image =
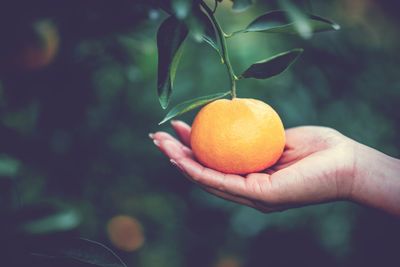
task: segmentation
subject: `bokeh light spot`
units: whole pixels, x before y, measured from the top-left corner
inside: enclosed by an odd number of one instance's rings
[[[132,217],[125,215],[119,215],[114,217],[108,222],[107,227],[107,232],[111,243],[117,248],[124,251],[131,252],[136,250],[140,248],[143,244],[145,240],[141,223],[136,219]]]

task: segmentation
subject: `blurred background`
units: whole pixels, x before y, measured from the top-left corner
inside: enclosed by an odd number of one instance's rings
[[[157,66],[156,31],[166,15],[153,1],[93,1],[31,1],[1,1],[0,8],[0,131],[0,231],[3,241],[3,263],[13,257],[22,259],[44,243],[47,236],[78,236],[101,242],[116,252],[128,266],[160,266],[167,267],[190,266],[238,267],[283,266],[399,266],[400,228],[399,220],[375,210],[344,202],[317,205],[270,214],[266,214],[213,197],[192,184],[174,169],[148,138],[148,133],[163,130],[171,132],[169,124],[157,125],[167,112],[159,106],[156,92]],[[313,13],[332,19],[342,26],[341,31],[320,33],[307,40],[294,36],[249,33],[232,37],[228,42],[232,63],[238,74],[253,62],[295,47],[303,47],[306,51],[291,68],[281,75],[267,80],[247,80],[238,82],[238,96],[262,99],[277,110],[287,128],[307,124],[329,126],[358,141],[398,158],[400,154],[400,57],[398,51],[400,40],[398,7],[395,1],[385,0],[312,0]],[[228,79],[216,53],[208,46],[189,37],[178,70],[171,106],[191,98],[229,90]],[[273,1],[260,1],[243,13],[233,13],[231,1],[223,0],[215,14],[227,33],[243,28],[258,15],[277,8]],[[190,112],[180,118],[190,123],[196,112]]]

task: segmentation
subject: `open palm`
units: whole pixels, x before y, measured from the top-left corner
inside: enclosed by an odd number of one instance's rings
[[[276,164],[264,172],[248,174],[244,176],[222,173],[201,165],[195,158],[190,148],[190,126],[181,121],[173,121],[172,125],[180,140],[165,132],[159,132],[150,135],[154,142],[171,161],[184,175],[210,193],[228,200],[252,207],[264,212],[276,211],[304,205],[348,198],[351,193],[353,181],[354,151],[352,140],[332,129],[324,127],[308,126],[293,128],[286,130],[286,145],[282,156]]]

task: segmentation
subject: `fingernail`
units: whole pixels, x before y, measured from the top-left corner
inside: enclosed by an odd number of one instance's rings
[[[159,141],[154,139],[153,142],[157,147],[160,147],[160,142]]]
[[[149,133],[148,135],[150,139],[154,139],[154,134],[153,133]]]
[[[176,120],[171,120],[170,123],[172,125],[173,125],[178,121]]]

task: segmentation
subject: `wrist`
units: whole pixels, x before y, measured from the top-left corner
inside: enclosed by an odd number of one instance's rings
[[[351,200],[365,205],[384,210],[397,215],[400,216],[400,160],[393,158],[374,149],[356,142],[354,152],[354,160],[353,183],[350,195]]]

